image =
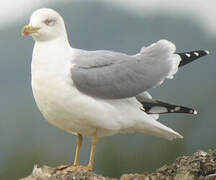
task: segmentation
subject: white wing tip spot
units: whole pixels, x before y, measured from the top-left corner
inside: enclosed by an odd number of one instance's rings
[[[143,111],[145,111],[144,107],[139,108]]]
[[[185,54],[188,58],[192,56],[188,53]]]
[[[173,110],[178,111],[182,108],[178,107],[174,107],[176,108]]]
[[[196,56],[199,56],[199,53],[198,52],[194,52],[195,57]]]
[[[197,114],[199,113],[195,110],[194,109],[193,114],[197,115],[195,114]]]
[[[211,53],[207,50],[203,51],[207,54],[209,54]]]

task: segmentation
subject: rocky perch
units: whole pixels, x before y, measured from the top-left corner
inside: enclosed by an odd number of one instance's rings
[[[184,156],[177,158],[173,164],[169,165],[165,165],[154,172],[149,174],[148,173],[140,174],[123,174],[120,178],[120,180],[133,180],[131,179],[140,180],[216,180],[216,150],[209,150],[208,152],[200,151],[196,152],[191,156]],[[112,178],[104,177],[93,172],[79,171],[69,171],[66,169],[60,170],[56,170],[56,168],[49,167],[47,166],[39,167],[36,165],[33,170],[32,174],[25,178],[19,180],[112,180],[117,180],[116,178]]]

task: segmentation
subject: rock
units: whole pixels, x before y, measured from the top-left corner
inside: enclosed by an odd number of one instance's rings
[[[201,150],[190,156],[184,156],[177,158],[175,162],[171,165],[165,165],[154,172],[149,174],[148,173],[142,174],[123,174],[120,178],[120,180],[216,180],[216,150],[210,150],[207,152]],[[35,166],[31,175],[27,177],[19,180],[118,180],[99,175],[91,171],[68,171],[67,168],[61,170],[57,170],[57,168],[53,168],[48,166],[39,167]]]

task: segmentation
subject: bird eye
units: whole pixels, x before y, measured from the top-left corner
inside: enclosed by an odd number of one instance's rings
[[[56,20],[50,19],[46,19],[44,22],[45,24],[50,26],[54,25],[55,21]]]

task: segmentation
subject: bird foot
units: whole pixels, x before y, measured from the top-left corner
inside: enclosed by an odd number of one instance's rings
[[[71,171],[91,171],[92,169],[92,167],[88,166],[83,166],[77,165],[79,166],[71,165],[73,166],[65,165],[61,165],[57,167],[56,170],[62,171],[60,170]]]

